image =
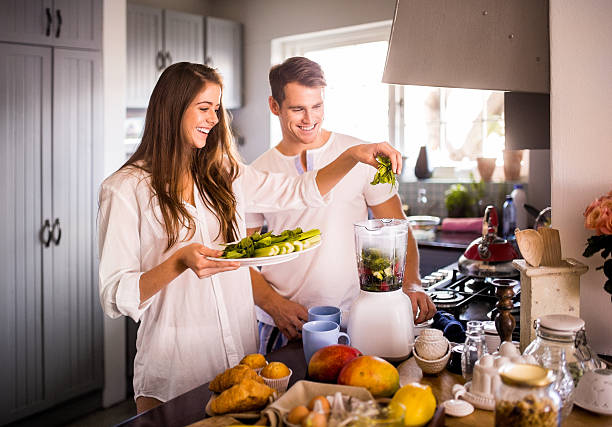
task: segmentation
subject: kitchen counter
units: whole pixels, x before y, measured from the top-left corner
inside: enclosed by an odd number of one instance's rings
[[[184,426],[198,421],[206,417],[205,406],[212,394],[208,389],[208,384],[204,384],[158,407],[122,422],[120,426],[178,426]],[[453,374],[445,370],[438,376],[423,376],[413,357],[399,365],[401,384],[417,381],[431,386],[438,402],[442,402],[452,398],[451,391],[453,385],[459,383],[463,384],[465,380],[459,375]],[[289,386],[306,377],[307,369],[303,353],[301,342],[297,341],[291,343],[286,347],[267,356],[268,361],[281,361],[290,367],[293,372]],[[612,424],[612,417],[601,416],[589,412],[575,405],[573,411],[563,425],[575,427],[608,426]],[[474,414],[461,418],[457,418],[446,416],[444,421],[446,426],[455,427],[494,426],[494,415],[491,411],[475,410]]]
[[[431,240],[418,240],[419,260],[420,276],[424,277],[433,272],[441,268],[457,262],[459,258],[472,241],[481,236],[476,233],[468,233],[448,232],[438,231]]]
[[[424,247],[433,247],[455,249],[465,250],[473,240],[482,236],[478,233],[464,232],[453,232],[437,231],[434,238],[431,240],[419,240],[417,241],[419,248]]]

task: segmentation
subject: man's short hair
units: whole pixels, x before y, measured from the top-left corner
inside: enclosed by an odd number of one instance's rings
[[[304,57],[290,57],[282,63],[274,66],[270,69],[269,78],[272,96],[280,106],[285,98],[284,88],[288,83],[295,82],[308,87],[325,87],[326,83],[323,71],[318,63]]]

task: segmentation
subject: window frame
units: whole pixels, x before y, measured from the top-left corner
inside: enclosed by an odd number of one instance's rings
[[[271,41],[271,66],[282,62],[289,57],[302,56],[309,51],[327,49],[364,43],[383,41],[388,42],[391,32],[392,20],[375,22],[345,27],[277,38]],[[389,141],[399,149],[401,145],[395,145],[403,140],[397,137],[403,135],[403,116],[399,114],[398,105],[400,99],[398,89],[401,95],[401,86],[389,85],[389,124],[393,123],[389,129]],[[275,116],[270,112],[269,116],[270,122],[270,148],[274,147],[282,138],[279,124]],[[397,122],[401,119],[401,125]]]

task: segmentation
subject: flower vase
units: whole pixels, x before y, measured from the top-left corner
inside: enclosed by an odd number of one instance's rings
[[[417,179],[426,179],[431,177],[432,173],[429,167],[428,159],[427,150],[426,146],[421,146],[415,167],[415,175]]]
[[[506,181],[518,181],[520,177],[521,167],[521,163],[523,156],[523,150],[504,150],[503,154],[504,160],[504,175]]]

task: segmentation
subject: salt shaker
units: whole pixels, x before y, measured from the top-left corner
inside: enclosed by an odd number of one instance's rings
[[[474,366],[477,360],[487,353],[483,323],[480,321],[469,321],[467,323],[466,340],[463,347],[463,352],[461,358],[461,362],[462,376],[467,380],[471,380]]]

